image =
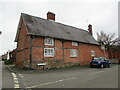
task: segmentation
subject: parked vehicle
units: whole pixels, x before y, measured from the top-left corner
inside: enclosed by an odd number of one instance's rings
[[[93,58],[90,62],[90,66],[93,67],[97,67],[104,68],[112,66],[111,65],[111,61],[110,61],[107,59],[103,57],[97,57]]]

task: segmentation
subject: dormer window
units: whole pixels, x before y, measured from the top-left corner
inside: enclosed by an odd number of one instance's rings
[[[52,38],[45,38],[44,41],[44,45],[52,45],[53,47],[54,43],[54,39]]]
[[[78,43],[76,42],[72,42],[72,46],[78,46]]]

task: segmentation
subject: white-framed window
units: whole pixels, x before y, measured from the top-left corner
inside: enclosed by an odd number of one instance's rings
[[[44,57],[54,57],[54,48],[44,48]]]
[[[45,38],[44,40],[44,44],[47,45],[52,45],[53,47],[54,43],[54,39],[52,38]]]
[[[95,51],[91,50],[91,56],[95,56]]]
[[[72,46],[78,46],[78,43],[76,42],[72,42]]]
[[[77,57],[77,49],[70,49],[70,56],[73,57]]]

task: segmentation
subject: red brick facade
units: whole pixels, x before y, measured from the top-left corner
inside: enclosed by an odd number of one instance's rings
[[[16,66],[23,67],[29,67],[30,63],[30,59],[32,62],[32,68],[37,68],[37,63],[43,63],[43,62],[47,63],[46,68],[54,67],[58,67],[58,68],[67,64],[73,64],[88,65],[90,60],[94,57],[91,56],[91,50],[95,51],[95,56],[98,57],[106,57],[107,59],[108,55],[107,52],[103,52],[100,47],[101,46],[96,45],[88,44],[77,42],[78,44],[78,46],[74,46],[72,45],[72,41],[64,40],[57,39],[53,38],[54,40],[54,44],[53,46],[47,45],[44,44],[44,41],[45,37],[40,37],[32,36],[31,38],[29,34],[28,36],[28,33],[26,29],[26,27],[23,21],[21,21],[21,24],[18,36],[17,44],[16,57]],[[47,48],[45,47],[50,48],[54,48],[54,57],[44,57],[44,48]],[[70,54],[70,50],[72,49],[76,49],[77,51],[77,57],[71,57]]]
[[[16,65],[19,66],[23,66],[24,62],[24,61],[29,60],[29,36],[27,34],[27,29],[26,31],[25,26],[23,22],[24,21],[22,21],[20,30],[18,38],[17,46],[17,50],[16,53],[17,51],[16,56]]]
[[[78,43],[78,46],[72,46],[72,41],[68,41],[64,40],[54,39],[54,44],[53,46],[45,45],[44,44],[44,38],[46,37],[33,37],[32,40],[32,67],[35,68],[37,67],[37,63],[41,63],[45,62],[47,63],[46,68],[52,67],[55,66],[59,66],[59,67],[65,64],[70,63],[70,64],[73,63],[75,64],[76,63],[83,65],[88,65],[90,60],[92,59],[91,52],[91,50],[95,51],[95,53],[96,57],[100,57],[105,56],[103,51],[100,48],[100,46],[87,44],[83,43]],[[30,38],[28,34],[24,24],[23,21],[22,22],[19,34],[17,46],[16,62],[16,66],[24,67],[28,67],[30,62]],[[50,47],[54,48],[55,51],[54,54],[56,56],[52,57],[44,57],[44,48],[46,47]],[[71,57],[70,54],[70,49],[77,49],[77,57]]]
[[[108,58],[111,59],[120,59],[120,51],[109,51],[108,54]]]

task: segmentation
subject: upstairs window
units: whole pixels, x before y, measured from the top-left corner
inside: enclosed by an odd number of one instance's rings
[[[95,56],[95,51],[91,50],[91,56]]]
[[[73,57],[77,57],[77,50],[75,49],[70,49],[70,56]]]
[[[72,42],[72,46],[78,46],[78,43],[76,42]]]
[[[47,45],[52,45],[53,47],[54,43],[54,39],[52,38],[45,38],[44,40],[44,44]]]
[[[54,57],[54,48],[44,48],[44,57]]]

